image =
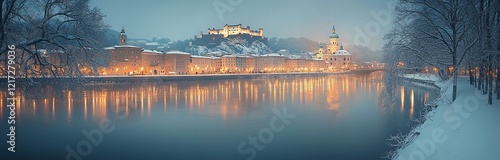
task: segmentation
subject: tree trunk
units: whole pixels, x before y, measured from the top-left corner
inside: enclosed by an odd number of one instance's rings
[[[488,73],[488,87],[489,85],[488,92],[488,104],[492,104],[492,95],[493,89],[492,91],[493,85],[493,71],[490,70]],[[491,64],[490,65],[491,67]]]
[[[495,99],[500,100],[500,29],[499,27],[495,27],[497,33],[496,36],[497,48],[496,67],[496,84],[495,82],[496,89],[497,98]],[[496,1],[496,4],[494,8],[496,8],[497,9],[495,13],[496,23],[494,26],[499,26],[500,24],[500,2]]]
[[[453,90],[452,101],[455,101],[456,100],[457,90],[457,75],[456,70],[454,70],[453,79]]]
[[[479,52],[481,57],[484,53],[484,40],[483,36],[484,22],[484,0],[479,0],[479,21],[480,19],[479,26],[478,25],[480,34],[479,43]],[[478,90],[483,90],[484,88],[484,58],[481,58],[476,60],[480,61],[478,68],[479,66],[479,73],[478,86]],[[484,90],[483,93],[484,95]]]
[[[453,86],[452,101],[453,103],[456,99],[457,95],[457,80],[458,76],[457,78],[458,71],[457,73],[458,69],[456,53],[456,49],[455,49],[452,57],[453,61],[453,67],[454,67],[452,72],[451,73],[453,77]]]
[[[487,93],[488,84],[487,83],[488,79],[487,78],[487,71],[486,66],[483,65],[482,74],[482,82],[483,80],[482,85],[483,95],[486,95]],[[487,62],[483,63],[483,64],[487,64],[485,63]],[[486,61],[485,59],[484,61]]]
[[[479,68],[478,66],[479,71],[478,82],[478,90],[482,90],[484,88],[483,81],[483,70],[481,65]]]
[[[477,77],[477,71],[474,67],[474,76],[473,74],[474,78],[474,86],[475,88],[478,87],[478,83],[477,80],[478,82]]]
[[[500,100],[500,61],[500,39],[499,41],[500,35],[500,29],[499,27],[495,27],[495,28],[497,32],[496,36],[497,49],[497,53],[496,66],[496,70],[495,72],[497,77],[496,80],[495,84],[496,88],[495,90],[497,95],[497,100]],[[499,6],[500,8],[500,4],[498,1],[494,1],[496,5],[494,6],[497,6],[493,8],[496,8],[495,15],[495,25],[493,26],[499,26],[500,24],[500,11]]]
[[[470,62],[468,66],[469,73],[469,77],[470,85],[474,85],[474,79],[472,73],[472,68]]]
[[[493,29],[490,23],[492,19],[492,15],[490,14],[492,9],[490,1],[486,1],[486,12],[485,17],[484,15],[485,21],[484,26],[486,30],[486,40],[487,62],[486,79],[487,77],[487,89],[484,91],[487,91],[488,95],[488,104],[492,104],[492,95],[493,89],[492,91],[493,85],[492,86],[493,76],[493,58],[492,51],[494,51],[492,39],[492,31]]]
[[[500,100],[500,73],[499,75],[500,71],[500,66],[498,66],[498,64],[497,65],[498,67],[497,66],[497,71],[496,84],[495,82],[496,88],[496,92],[497,96],[496,99],[499,100]],[[500,63],[500,62],[497,61],[497,63],[498,63]],[[500,57],[498,60],[500,61]]]

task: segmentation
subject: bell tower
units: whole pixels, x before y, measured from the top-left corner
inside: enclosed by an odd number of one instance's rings
[[[119,45],[127,45],[127,34],[126,36],[125,31],[123,27],[122,28],[122,29],[118,38],[119,40]]]
[[[337,33],[336,32],[335,26],[332,27],[332,32],[329,38],[328,51],[328,53],[332,54],[336,53],[339,49],[339,45],[338,43],[339,37]]]
[[[323,46],[320,42],[317,54],[316,58],[317,56],[317,59],[323,59],[323,53],[324,55]]]

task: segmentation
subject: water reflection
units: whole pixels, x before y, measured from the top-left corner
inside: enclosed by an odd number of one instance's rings
[[[6,94],[4,92],[0,92],[0,118],[2,118],[4,107],[3,109],[4,105],[4,98],[5,100],[4,96],[5,98],[4,94]]]
[[[400,91],[400,96],[401,94],[400,98],[401,102],[400,101],[401,111],[402,113],[404,111],[405,93],[404,86],[401,86]]]
[[[109,112],[113,110],[123,110],[126,115],[136,114],[143,118],[150,118],[153,111],[161,111],[165,113],[172,111],[185,110],[192,112],[202,112],[221,117],[225,120],[229,118],[237,118],[249,110],[258,109],[261,104],[268,103],[274,106],[281,106],[291,104],[299,104],[306,108],[314,106],[334,111],[342,109],[342,101],[355,100],[362,100],[364,95],[358,95],[359,90],[368,90],[367,98],[378,98],[379,104],[385,103],[381,97],[371,97],[375,95],[381,95],[384,85],[382,81],[383,74],[373,74],[369,76],[359,75],[338,75],[321,77],[285,78],[246,80],[232,80],[197,82],[165,83],[132,85],[99,85],[91,86],[80,94],[74,94],[70,90],[62,99],[55,96],[32,100],[29,107],[19,107],[27,105],[24,97],[17,97],[17,116],[21,118],[28,117],[43,117],[44,121],[53,121],[58,118],[65,118],[68,123],[72,123],[72,119],[76,118],[95,122],[111,115],[118,116],[117,112]],[[421,101],[427,101],[429,97],[429,92],[416,92],[412,89],[408,91],[404,86],[400,86],[400,111],[409,110],[410,116],[414,116],[415,94],[423,94]],[[0,93],[0,107],[5,106],[6,93]],[[6,116],[2,107],[0,116]],[[55,117],[61,116],[61,112],[65,113],[65,117]],[[405,97],[405,92],[409,92],[409,97]],[[405,105],[405,101],[409,101],[409,105]],[[312,104],[324,104],[322,105],[310,105]],[[40,102],[43,107],[39,107]]]
[[[410,117],[413,117],[414,107],[414,91],[412,88],[411,93],[410,98],[411,96],[410,101]]]
[[[391,100],[384,97],[385,85],[382,80],[383,74],[374,74],[368,75],[338,75],[311,77],[292,77],[240,80],[200,81],[136,84],[122,84],[116,85],[102,84],[90,86],[81,91],[74,90],[64,92],[63,97],[56,97],[49,92],[38,99],[27,99],[21,96],[17,96],[17,120],[21,131],[19,137],[29,137],[38,141],[34,143],[26,138],[19,141],[19,146],[28,146],[30,151],[41,151],[30,155],[43,155],[50,152],[57,152],[53,156],[66,154],[65,146],[71,144],[76,145],[83,137],[81,129],[98,128],[100,120],[107,118],[115,122],[117,132],[113,132],[111,136],[105,135],[105,141],[91,156],[104,157],[118,156],[114,159],[244,159],[236,150],[237,144],[251,135],[257,134],[263,127],[267,127],[275,109],[281,110],[286,106],[289,113],[298,115],[282,133],[276,134],[276,138],[266,151],[258,153],[264,159],[307,159],[306,155],[317,155],[318,159],[378,159],[381,153],[390,150],[384,141],[391,135],[409,130],[408,124],[410,117],[417,116],[423,105],[429,98],[429,93],[425,90],[410,86],[397,86]],[[6,104],[6,93],[0,93],[0,103],[3,110]],[[138,151],[136,146],[156,146],[148,149]],[[153,157],[167,153],[173,157]],[[5,117],[8,113],[2,110],[0,116]],[[116,120],[124,115],[128,118]],[[115,154],[118,147],[121,154]],[[211,147],[216,143],[219,147]]]

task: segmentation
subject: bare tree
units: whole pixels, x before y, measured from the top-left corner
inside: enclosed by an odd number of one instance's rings
[[[500,36],[499,26],[498,22],[499,2],[494,0],[475,0],[479,2],[475,7],[475,12],[473,13],[479,21],[476,25],[475,29],[476,29],[480,38],[478,46],[474,49],[476,53],[475,57],[476,66],[479,70],[478,85],[477,84],[478,90],[483,90],[483,94],[488,94],[488,103],[492,105],[493,97],[493,93],[496,92],[497,94],[497,98],[500,98],[498,86],[498,65],[500,60],[498,47],[495,47],[495,44],[498,44]],[[493,90],[495,85],[493,85],[495,74],[497,77],[495,91]]]
[[[16,60],[19,65],[16,71],[18,75],[23,77],[28,81],[26,85],[32,87],[38,84],[36,77],[40,77],[65,78],[62,82],[58,81],[57,86],[65,85],[74,87],[76,83],[83,81],[84,70],[91,73],[96,74],[99,68],[107,65],[107,53],[103,50],[106,39],[105,33],[109,28],[103,21],[104,16],[99,9],[89,7],[89,0],[0,0],[0,15],[1,19],[0,28],[0,58],[5,59],[8,48],[7,45],[15,45],[17,54]]]
[[[404,22],[405,24],[401,25],[398,34],[403,38],[399,41],[395,43],[407,53],[415,56],[418,61],[437,67],[441,70],[445,71],[450,70],[453,77],[453,92],[452,99],[455,100],[457,92],[457,79],[458,69],[461,65],[467,55],[471,53],[471,48],[479,41],[479,37],[474,34],[474,27],[476,22],[471,13],[476,2],[468,0],[444,0],[440,1],[428,0],[400,0],[396,7],[396,16],[399,21],[398,23]]]
[[[497,40],[496,38],[497,46],[497,50],[496,69],[496,77],[497,75],[496,82],[496,88],[497,100],[500,100],[500,28],[498,27],[499,26],[500,26],[500,2],[496,1],[496,4],[494,8],[496,8],[495,15],[495,20],[496,18],[495,25],[493,26],[497,26],[496,28],[496,34]]]
[[[25,76],[57,76],[61,75],[68,76],[78,75],[80,73],[76,66],[77,65],[93,67],[103,65],[103,61],[98,59],[105,54],[102,44],[106,39],[104,34],[108,27],[102,21],[103,16],[97,8],[90,9],[88,0],[39,0],[35,1],[17,0],[3,0],[2,5],[5,4],[5,8],[15,8],[2,14],[2,20],[0,36],[3,44],[0,52],[0,56],[4,54],[7,48],[5,44],[14,44],[21,51],[26,54],[20,61],[24,69],[34,72]],[[67,67],[65,72],[52,72],[49,74],[44,73],[39,70],[35,71],[34,67],[46,68],[50,71],[52,67],[59,68]],[[56,54],[60,62],[57,64],[46,59],[47,54]],[[46,51],[41,53],[40,49]],[[33,64],[28,67],[27,64]]]
[[[500,1],[491,0],[491,8],[492,28],[492,36],[493,34],[492,40],[493,46],[496,42],[496,50],[492,48],[493,52],[491,53],[496,56],[493,67],[494,69],[493,73],[496,75],[496,79],[495,86],[496,84],[495,91],[498,97],[495,99],[500,99],[500,74],[499,76],[500,70]]]

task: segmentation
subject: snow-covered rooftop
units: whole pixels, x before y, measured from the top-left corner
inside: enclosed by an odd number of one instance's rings
[[[145,51],[144,49],[142,53],[152,53],[157,54],[161,54],[163,53],[155,50],[149,50],[145,49]]]
[[[350,54],[345,50],[341,50],[337,51],[334,55],[352,55]]]
[[[287,58],[290,59],[299,59],[302,57],[298,55],[288,55]]]
[[[211,57],[201,56],[191,55],[192,58],[200,58],[211,59]]]
[[[283,57],[283,55],[276,53],[270,53],[272,54],[267,54],[261,56],[276,56]]]
[[[160,45],[158,42],[149,42],[145,44],[151,46]]]
[[[190,54],[185,52],[179,51],[170,51],[165,54],[185,54],[190,55]]]
[[[109,50],[119,48],[141,48],[141,47],[130,45],[115,45],[115,46],[103,48],[106,50]]]

